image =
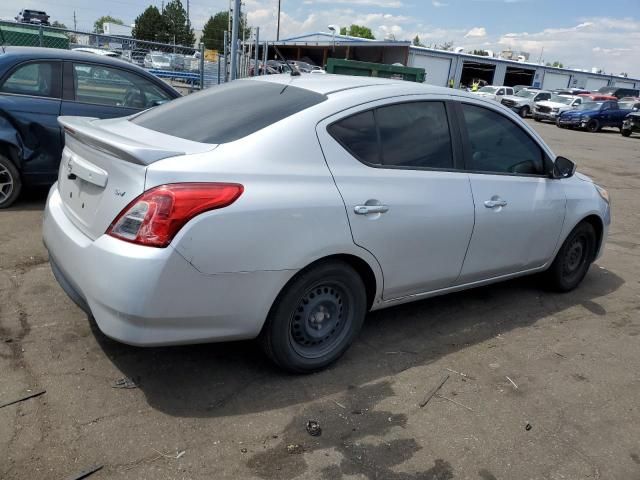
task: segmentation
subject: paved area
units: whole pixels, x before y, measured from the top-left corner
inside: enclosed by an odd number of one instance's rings
[[[534,279],[523,279],[370,314],[360,339],[340,362],[326,372],[308,376],[287,376],[270,365],[252,342],[173,348],[138,349],[107,340],[77,307],[71,303],[53,279],[42,244],[40,226],[45,193],[34,192],[9,211],[0,211],[0,403],[45,389],[45,395],[0,409],[0,479],[67,479],[96,464],[104,467],[90,478],[103,479],[438,479],[640,479],[640,203],[640,138],[623,138],[616,132],[593,134],[561,130],[552,125],[532,123],[557,152],[575,160],[581,169],[611,191],[615,216],[605,256],[593,267],[580,289],[567,295],[546,293]],[[451,375],[440,391],[423,409],[417,406],[428,391],[438,385],[446,374]],[[304,428],[308,419],[320,422],[322,435],[312,438]],[[138,388],[113,388],[124,376],[137,382]]]

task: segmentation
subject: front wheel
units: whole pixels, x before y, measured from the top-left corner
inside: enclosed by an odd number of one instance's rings
[[[595,258],[597,245],[597,240],[594,228],[589,222],[582,222],[574,228],[565,241],[559,251],[553,263],[547,272],[547,278],[549,281],[549,286],[556,291],[567,292],[576,288],[584,278],[591,264]]]
[[[341,261],[328,261],[317,265],[295,277],[280,294],[272,308],[260,338],[265,353],[280,367],[293,373],[308,373],[322,369],[338,359],[349,347],[360,330],[366,314],[367,306],[365,286],[359,274],[349,265]]]
[[[625,137],[630,137],[633,131],[625,129],[621,129],[621,135]]]
[[[541,122],[543,120],[540,117],[536,116],[534,116],[534,120],[537,122]]]
[[[520,118],[525,118],[529,115],[530,111],[530,108],[527,106],[525,106],[520,109],[519,114],[522,117]]]

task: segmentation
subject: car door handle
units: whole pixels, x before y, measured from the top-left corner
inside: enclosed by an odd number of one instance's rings
[[[484,202],[485,207],[488,208],[504,207],[508,205],[507,201],[503,200],[488,200]]]
[[[355,214],[360,215],[375,214],[380,213],[386,213],[389,209],[389,207],[385,205],[358,205],[354,207]]]

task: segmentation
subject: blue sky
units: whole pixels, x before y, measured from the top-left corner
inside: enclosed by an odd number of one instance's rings
[[[627,72],[640,79],[640,0],[367,0],[282,0],[282,37],[315,31],[326,31],[328,23],[346,27],[350,23],[364,24],[372,28],[377,38],[392,36],[399,40],[413,38],[417,33],[425,44],[437,44],[448,41],[466,49],[483,48],[497,51],[508,48],[530,52],[532,58],[537,59],[544,49],[543,58],[547,61],[561,60],[565,65],[581,68],[600,67],[611,73]],[[46,10],[53,18],[72,26],[74,8],[77,15],[79,28],[90,28],[94,20],[101,15],[110,14],[130,23],[149,4],[161,5],[160,0],[38,0],[23,3],[25,8],[38,8]],[[276,0],[244,0],[244,7],[251,25],[261,26],[262,38],[275,36]],[[198,29],[210,15],[228,7],[228,0],[191,0],[191,20]],[[15,2],[0,2],[0,18],[12,18],[17,12],[17,7],[8,4]]]

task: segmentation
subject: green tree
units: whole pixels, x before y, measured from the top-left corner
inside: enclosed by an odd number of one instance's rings
[[[412,42],[413,45],[415,46],[424,47],[425,45],[421,43],[419,35],[416,35]]]
[[[489,55],[487,51],[483,50],[478,50],[474,49],[472,52],[473,55],[483,56],[487,56]]]
[[[55,28],[66,29],[68,28],[64,23],[56,21],[51,22],[51,26]],[[64,34],[68,37],[70,42],[72,43],[76,43],[77,39],[75,35],[69,32],[64,32]]]
[[[166,35],[162,35],[163,40],[179,45],[192,46],[195,42],[195,36],[192,28],[191,28],[186,15],[186,11],[183,6],[180,0],[171,0],[165,7],[162,13],[164,28]]]
[[[452,41],[448,41],[436,46],[436,49],[447,51],[449,51],[453,50],[453,43]]]
[[[563,64],[562,63],[558,61],[554,61],[553,63],[547,62],[546,65],[547,66],[561,68],[563,68]]]
[[[151,41],[160,41],[167,40],[166,35],[166,30],[164,27],[164,21],[160,12],[156,6],[149,6],[146,10],[135,19],[135,24],[132,31],[133,38]]]
[[[341,35],[345,35],[362,38],[369,39],[375,39],[374,35],[369,27],[352,24],[349,28],[343,27],[339,30]]]
[[[224,49],[224,32],[229,30],[229,15],[228,11],[223,11],[217,13],[208,19],[204,26],[201,40],[207,49],[213,49],[222,52]],[[247,39],[251,34],[251,30],[247,25],[247,20],[245,15],[242,15],[240,22],[240,27],[238,35],[238,38],[242,38],[243,34]]]
[[[103,34],[103,23],[113,23],[123,25],[123,21],[121,19],[115,18],[109,15],[103,16],[97,19],[94,23],[94,33]]]

